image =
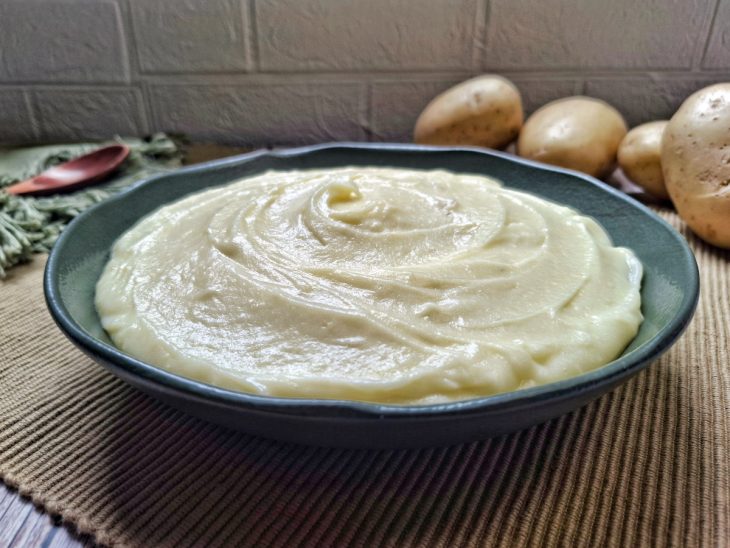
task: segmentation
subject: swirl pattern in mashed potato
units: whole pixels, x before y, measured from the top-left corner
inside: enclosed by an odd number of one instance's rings
[[[617,356],[636,334],[640,321],[640,263],[628,249],[613,247],[604,230],[594,221],[570,209],[505,187],[486,177],[435,171],[355,167],[308,171],[270,172],[186,197],[145,217],[118,240],[97,286],[96,303],[103,325],[118,347],[136,357],[179,374],[222,387],[262,395],[356,400],[398,404],[430,404],[489,395],[555,381],[602,366]]]

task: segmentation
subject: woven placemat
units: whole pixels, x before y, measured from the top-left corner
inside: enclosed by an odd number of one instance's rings
[[[730,328],[730,254],[708,247],[688,235],[701,267],[702,294],[698,312],[688,331],[666,356],[622,387],[581,410],[520,433],[465,445],[414,451],[349,451],[289,445],[230,431],[190,418],[133,390],[88,359],[68,343],[47,314],[41,290],[42,259],[15,271],[0,289],[0,473],[5,482],[101,542],[112,545],[207,546],[229,545],[258,546],[457,546],[580,545],[727,546],[730,541],[730,373],[728,335]],[[680,224],[674,213],[662,212],[676,227]]]

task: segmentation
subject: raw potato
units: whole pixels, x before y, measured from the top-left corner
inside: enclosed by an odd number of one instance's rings
[[[653,196],[663,199],[670,199],[665,186],[661,163],[661,148],[662,136],[668,122],[663,120],[646,123],[631,129],[621,142],[618,151],[618,162],[626,176]]]
[[[607,174],[614,165],[619,144],[626,134],[627,130],[626,124],[620,113],[604,101],[582,96],[576,96],[553,101],[542,107],[529,117],[520,134],[518,144],[518,154],[527,158],[583,172],[598,177]]]
[[[722,83],[703,88],[687,98],[668,123],[662,142],[661,159],[665,183],[670,196],[679,214],[697,235],[711,244],[730,249],[730,83]]]
[[[523,122],[523,111],[521,97],[518,90],[509,80],[497,75],[485,75],[462,82],[439,95],[430,102],[419,116],[414,131],[414,142],[422,144],[447,145],[472,145],[499,149],[505,147],[517,137]]]

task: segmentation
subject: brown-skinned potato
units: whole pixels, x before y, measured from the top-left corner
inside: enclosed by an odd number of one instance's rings
[[[499,149],[504,148],[517,137],[523,122],[523,113],[521,97],[517,88],[508,80],[498,75],[484,75],[463,82],[447,90],[433,99],[424,109],[417,120],[414,131],[414,142],[421,144],[444,145],[468,145]]]
[[[661,149],[662,135],[669,121],[661,120],[642,124],[630,130],[621,142],[618,151],[618,163],[626,176],[654,197],[667,200],[669,195],[665,187],[661,164]]]
[[[701,89],[687,98],[670,120],[664,132],[661,151],[661,162],[666,186],[673,203],[681,217],[699,237],[716,246],[730,249],[730,83],[720,83]]]
[[[574,96],[550,102],[539,109],[528,118],[520,133],[517,149],[520,156],[554,165],[576,170],[598,177],[606,175],[614,166],[619,144],[627,132],[626,124],[620,113],[607,103],[601,100],[582,96]]]

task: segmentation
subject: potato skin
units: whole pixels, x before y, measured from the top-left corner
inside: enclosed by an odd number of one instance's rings
[[[661,160],[666,187],[679,214],[697,235],[709,243],[724,248],[730,248],[730,83],[721,83],[701,89],[687,98],[670,120],[665,130],[661,150]]]
[[[500,149],[505,147],[517,137],[524,119],[521,96],[518,90],[509,80],[497,75],[484,75],[463,82],[447,90],[433,99],[424,109],[417,120],[414,130],[414,142],[421,144],[444,145],[472,145]]]
[[[646,123],[631,129],[620,143],[618,151],[618,162],[626,176],[656,198],[669,199],[669,195],[665,187],[661,164],[661,149],[662,135],[669,121],[661,120]]]
[[[524,157],[554,165],[577,170],[598,177],[605,175],[614,167],[619,144],[627,132],[626,124],[620,113],[607,103],[598,99],[581,96],[575,96],[557,100],[546,104],[530,116],[521,130],[518,142],[518,154]]]

